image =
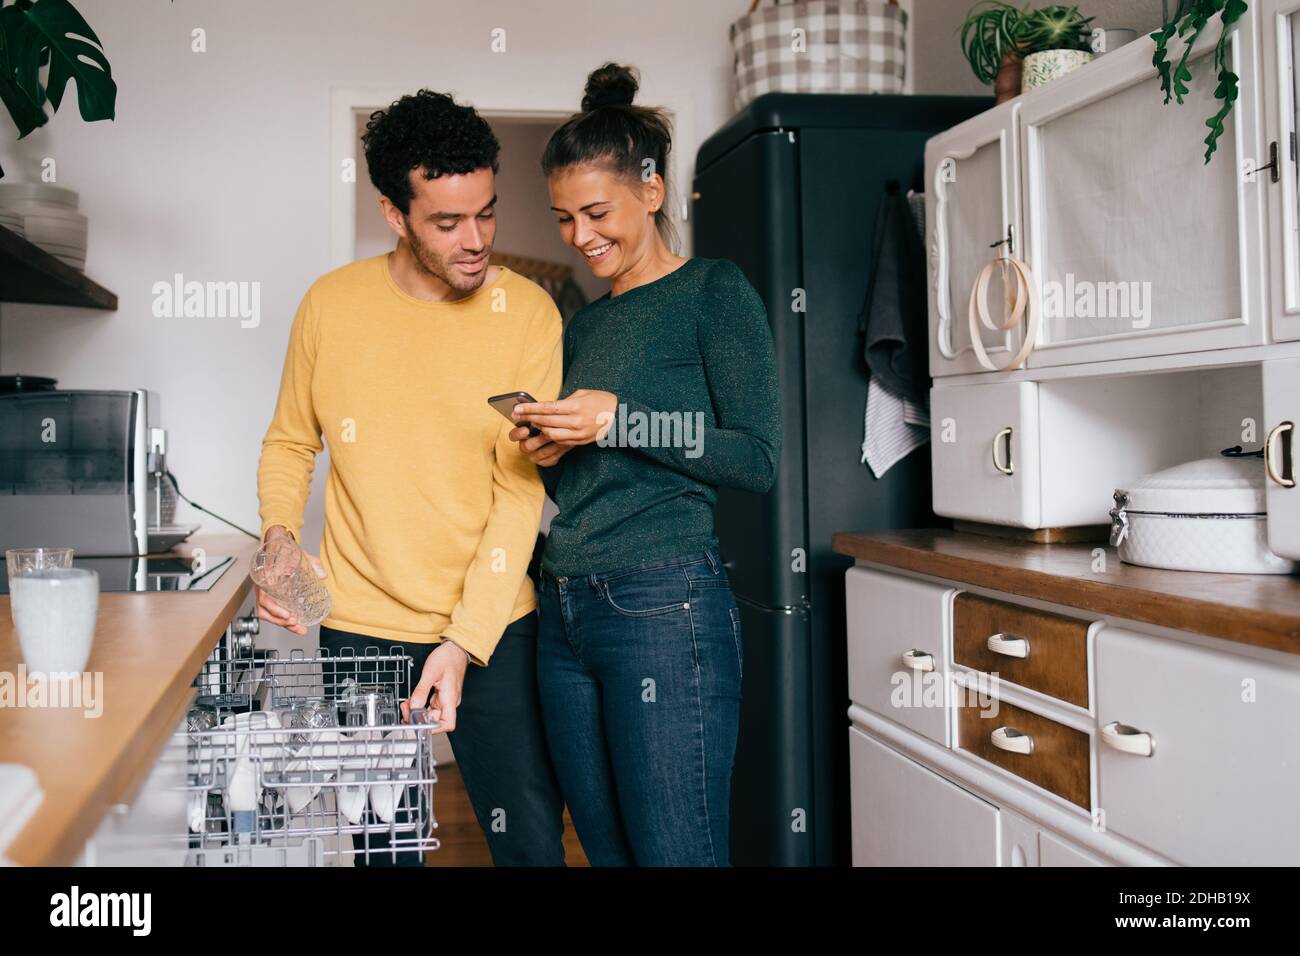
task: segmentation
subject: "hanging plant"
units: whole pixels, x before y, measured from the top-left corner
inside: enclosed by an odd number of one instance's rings
[[[48,101],[53,112],[59,109],[69,80],[75,80],[80,115],[85,122],[114,118],[116,91],[109,64],[97,36],[69,0],[16,0],[11,5],[0,0],[0,98],[19,132],[19,140],[49,120],[43,105]],[[40,71],[48,66],[43,84]]]
[[[1182,0],[1174,17],[1152,35],[1155,45],[1153,63],[1159,74],[1165,105],[1175,98],[1180,106],[1190,89],[1189,84],[1193,77],[1188,64],[1193,47],[1216,14],[1221,18],[1221,30],[1214,54],[1214,66],[1217,72],[1216,98],[1221,104],[1220,108],[1206,123],[1210,130],[1204,141],[1206,145],[1205,162],[1209,163],[1225,130],[1225,124],[1239,95],[1239,78],[1228,65],[1228,44],[1231,28],[1247,11],[1247,0]],[[1176,35],[1186,43],[1183,52],[1176,65],[1169,58],[1169,43]]]

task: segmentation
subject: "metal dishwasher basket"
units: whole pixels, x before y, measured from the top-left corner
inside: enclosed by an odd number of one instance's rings
[[[404,655],[383,655],[374,647],[362,655],[306,656],[299,650],[284,658],[269,650],[254,657],[209,660],[195,681],[200,693],[187,731],[188,865],[209,867],[268,865],[320,866],[329,864],[394,862],[398,853],[425,852],[439,848],[432,799],[436,773],[431,736],[439,729],[424,710],[413,710],[409,724],[399,724],[395,706],[370,707],[371,723],[357,721],[355,703],[359,696],[398,702],[410,695],[412,659]]]

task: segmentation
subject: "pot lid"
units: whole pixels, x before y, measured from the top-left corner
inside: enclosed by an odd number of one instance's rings
[[[1128,495],[1126,510],[1132,512],[1188,514],[1262,514],[1266,512],[1265,495],[1265,472],[1262,458],[1222,456],[1185,463],[1135,480],[1116,492]]]

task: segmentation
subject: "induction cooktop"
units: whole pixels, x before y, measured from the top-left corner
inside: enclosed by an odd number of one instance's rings
[[[163,555],[110,557],[74,557],[73,566],[98,572],[100,592],[117,592],[208,591],[234,562],[232,557],[207,555],[200,567],[189,557],[174,555]],[[8,580],[4,565],[0,562],[0,594],[9,594]]]

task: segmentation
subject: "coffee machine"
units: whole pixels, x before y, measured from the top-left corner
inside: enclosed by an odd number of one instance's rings
[[[158,394],[140,389],[128,391],[90,390],[49,390],[0,395],[0,549],[49,545],[72,547],[78,556],[142,555],[166,550],[195,529],[174,527],[175,491],[166,474],[166,432],[161,427]]]

